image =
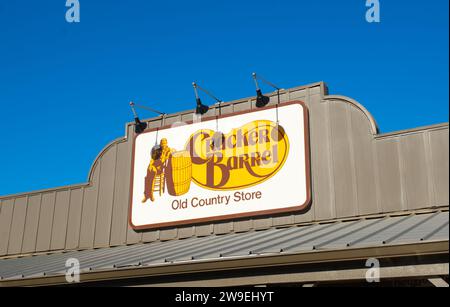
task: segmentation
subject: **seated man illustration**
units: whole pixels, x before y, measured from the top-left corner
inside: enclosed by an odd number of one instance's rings
[[[145,178],[144,198],[142,199],[142,203],[145,203],[149,198],[153,203],[154,199],[153,192],[158,190],[160,195],[164,192],[165,178],[165,169],[170,158],[172,153],[174,150],[168,147],[167,139],[161,138],[160,145],[152,148],[151,156],[151,160],[147,169],[147,174]],[[154,189],[156,184],[156,190]]]

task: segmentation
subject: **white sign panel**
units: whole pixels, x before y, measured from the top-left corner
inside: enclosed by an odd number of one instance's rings
[[[182,125],[178,124],[154,130],[149,130],[137,135],[134,142],[130,203],[130,224],[135,229],[154,228],[237,218],[246,216],[267,215],[284,212],[304,210],[310,204],[310,183],[308,113],[305,105],[297,100],[275,106],[206,119]]]

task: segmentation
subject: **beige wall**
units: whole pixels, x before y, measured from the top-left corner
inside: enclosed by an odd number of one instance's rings
[[[290,224],[364,215],[426,208],[449,205],[448,187],[449,181],[449,131],[448,124],[439,125],[383,135],[379,135],[373,118],[361,105],[347,97],[326,95],[326,87],[322,82],[311,85],[292,89],[282,92],[281,101],[302,100],[308,106],[310,114],[312,189],[312,204],[308,212],[300,214],[296,213],[267,217],[249,218],[223,222],[139,232],[133,231],[127,224],[133,126],[127,125],[127,136],[114,141],[106,147],[94,162],[89,177],[89,184],[79,185],[18,195],[0,197],[0,256],[59,250],[85,249],[198,236],[259,229]],[[250,109],[255,104],[250,98],[232,102],[222,109],[222,114]],[[171,115],[167,118],[165,124],[192,119],[190,111]],[[150,121],[150,127],[162,125],[159,118]],[[270,103],[275,103],[277,97],[273,96]],[[214,109],[209,113],[214,116]]]

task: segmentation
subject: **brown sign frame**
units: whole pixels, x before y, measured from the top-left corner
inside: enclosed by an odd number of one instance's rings
[[[134,179],[135,153],[136,138],[142,134],[173,128],[169,125],[158,128],[146,129],[141,134],[135,134],[133,138],[132,153],[131,170],[130,189],[128,215],[128,222],[132,229],[138,230],[164,228],[173,226],[190,225],[215,221],[222,221],[236,219],[240,219],[246,217],[265,216],[283,213],[296,212],[305,210],[311,203],[311,170],[310,155],[309,122],[309,111],[305,103],[299,100],[294,100],[274,105],[268,106],[261,108],[235,112],[219,116],[211,116],[201,119],[202,122],[230,117],[277,108],[294,104],[301,104],[303,111],[304,125],[305,157],[306,185],[306,190],[307,196],[306,200],[303,204],[285,208],[264,210],[235,214],[224,215],[178,221],[135,226],[132,222],[133,183]],[[183,122],[188,125],[194,124],[192,120]]]

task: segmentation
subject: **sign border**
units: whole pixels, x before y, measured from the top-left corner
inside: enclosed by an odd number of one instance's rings
[[[135,156],[135,151],[136,139],[139,135],[159,130],[158,131],[172,128],[170,124],[159,128],[145,129],[142,133],[133,135],[130,188],[128,215],[128,222],[133,230],[138,230],[162,228],[173,226],[190,225],[201,223],[216,221],[222,221],[247,217],[251,217],[300,211],[306,209],[311,203],[311,171],[310,154],[309,121],[309,111],[305,103],[299,100],[294,100],[261,108],[239,111],[219,116],[211,116],[201,119],[202,122],[239,115],[277,108],[289,105],[298,104],[302,106],[303,110],[304,125],[305,157],[306,185],[307,195],[306,200],[303,204],[277,209],[272,209],[225,215],[216,216],[169,222],[150,224],[135,226],[132,222],[132,210]],[[193,120],[185,121],[184,123],[189,125],[193,124]]]

